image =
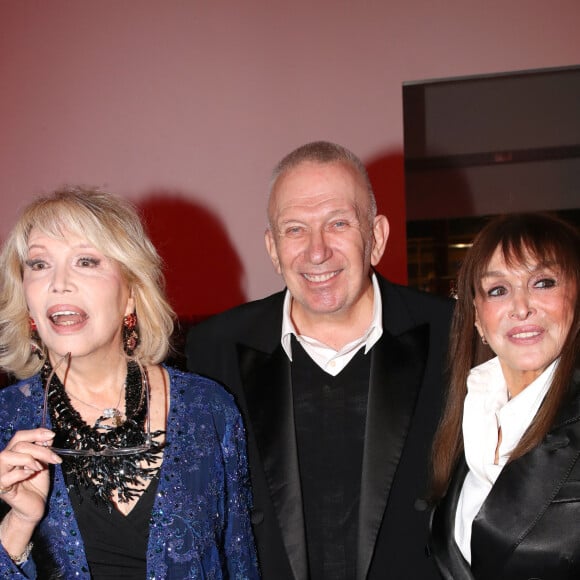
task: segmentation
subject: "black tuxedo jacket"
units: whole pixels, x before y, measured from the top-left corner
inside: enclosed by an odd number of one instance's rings
[[[430,547],[444,580],[571,580],[580,578],[580,445],[580,369],[576,369],[570,400],[564,405],[554,426],[540,445],[527,454],[505,466],[474,521],[472,529],[472,567],[467,564],[454,540],[454,523],[458,500],[468,469],[464,457],[460,462],[455,472],[446,496],[434,511],[431,523]]]
[[[423,502],[432,436],[437,424],[441,405],[442,378],[452,301],[391,284],[379,276],[383,307],[383,336],[371,351],[371,369],[361,485],[358,547],[357,580],[425,580],[438,577],[433,564],[426,556],[428,513]],[[248,437],[248,450],[254,499],[252,519],[262,573],[264,580],[308,580],[308,565],[294,420],[290,362],[280,344],[284,291],[262,300],[251,302],[216,316],[192,328],[187,341],[188,368],[220,382],[233,392],[245,420]]]

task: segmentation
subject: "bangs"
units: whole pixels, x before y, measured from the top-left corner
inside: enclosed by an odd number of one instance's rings
[[[469,282],[474,293],[481,292],[481,282],[494,253],[499,248],[507,266],[511,267],[539,265],[555,269],[578,289],[580,282],[580,260],[578,250],[578,234],[572,227],[558,219],[542,214],[514,214],[490,223],[475,238],[471,253],[472,258],[468,270]]]
[[[71,203],[66,200],[61,199],[57,200],[51,200],[32,206],[23,217],[17,237],[17,250],[21,261],[25,261],[28,251],[28,240],[32,230],[38,230],[52,239],[62,240],[71,235],[87,241],[91,245],[108,257],[118,260],[120,256],[113,241],[115,237],[120,240],[127,235],[120,224],[115,224],[114,216],[101,212],[95,213],[95,207],[86,207],[77,203]],[[113,232],[107,231],[113,228]]]
[[[577,248],[573,250],[567,242],[547,232],[543,235],[532,233],[526,234],[526,231],[517,233],[519,235],[504,237],[500,243],[502,255],[507,266],[511,267],[535,265],[543,266],[557,270],[567,278],[572,279],[576,278],[578,267]]]

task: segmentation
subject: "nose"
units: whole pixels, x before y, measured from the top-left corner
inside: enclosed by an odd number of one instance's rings
[[[71,291],[71,283],[70,274],[66,266],[55,265],[53,269],[51,282],[50,283],[50,291],[54,293],[63,293]]]
[[[512,307],[509,314],[510,318],[518,320],[525,320],[532,315],[535,311],[531,302],[528,290],[525,288],[516,288],[514,290]]]
[[[325,235],[323,231],[312,230],[310,233],[307,251],[308,258],[311,264],[320,264],[325,262],[330,256],[332,252],[325,238]]]

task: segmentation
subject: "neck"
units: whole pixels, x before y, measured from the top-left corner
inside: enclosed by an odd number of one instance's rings
[[[90,402],[92,397],[110,403],[112,399],[117,400],[120,390],[124,384],[127,372],[127,360],[123,353],[116,356],[111,356],[104,360],[97,360],[87,357],[71,357],[67,368],[65,360],[58,368],[56,373],[68,392],[74,396],[78,396]],[[59,358],[51,356],[51,363],[58,364]]]
[[[334,349],[339,350],[348,343],[362,336],[368,329],[372,321],[373,314],[374,294],[372,283],[352,307],[341,311],[325,313],[311,313],[301,308],[297,302],[293,300],[291,310],[292,321],[298,333],[313,338]]]

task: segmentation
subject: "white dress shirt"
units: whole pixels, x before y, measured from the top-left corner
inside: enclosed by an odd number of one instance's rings
[[[543,373],[515,397],[508,401],[508,391],[498,358],[496,357],[472,369],[467,380],[467,395],[464,403],[463,434],[466,460],[469,468],[460,496],[455,517],[455,539],[465,559],[471,564],[471,538],[473,521],[514,449],[535,416],[549,388],[557,361],[548,366]],[[498,430],[501,426],[502,437],[498,452],[499,459],[497,464],[494,463],[498,440]]]
[[[288,289],[286,293],[283,308],[281,342],[284,350],[291,361],[292,359],[291,336],[294,335],[308,354],[317,365],[330,375],[335,376],[339,374],[352,359],[361,347],[365,346],[365,355],[380,338],[383,332],[382,321],[382,304],[380,291],[376,276],[373,272],[372,276],[373,294],[373,314],[370,326],[362,336],[347,344],[338,351],[311,337],[304,335],[299,335],[291,319],[291,304],[292,298]]]

